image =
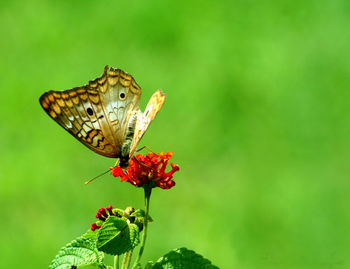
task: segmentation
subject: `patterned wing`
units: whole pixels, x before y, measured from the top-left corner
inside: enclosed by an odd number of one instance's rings
[[[101,77],[89,82],[88,85],[83,86],[64,91],[50,91],[43,94],[39,100],[42,106],[49,116],[86,146],[92,150],[106,157],[119,157],[121,148],[125,134],[126,127],[130,112],[129,110],[139,109],[138,107],[141,90],[131,76],[118,69],[109,69],[106,65],[104,73]]]
[[[127,135],[128,127],[131,118],[134,113],[139,110],[139,103],[141,92],[141,88],[137,84],[131,75],[128,74],[119,69],[115,69],[111,68],[107,74],[107,87],[101,89],[101,95],[103,96],[104,104],[104,109],[107,115],[107,116],[113,137],[114,143],[120,148],[125,141]]]
[[[163,105],[165,100],[166,96],[161,90],[157,90],[152,96],[148,103],[146,108],[143,114],[139,112],[138,118],[135,129],[134,136],[131,146],[129,156],[131,157],[134,153],[141,139],[148,128],[150,124],[157,114]]]

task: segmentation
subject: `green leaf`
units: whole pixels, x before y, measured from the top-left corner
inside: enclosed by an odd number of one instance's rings
[[[136,211],[131,214],[129,219],[130,219],[132,223],[136,224],[138,226],[140,233],[143,229],[145,216],[145,211],[141,209],[137,209]],[[151,217],[149,215],[148,217],[148,223],[149,223],[153,221]]]
[[[138,245],[139,241],[139,230],[138,226],[134,224],[130,224],[124,220],[114,216],[110,216],[104,223],[99,230],[97,241],[97,249],[111,255],[120,255],[134,248]]]
[[[90,265],[99,268],[105,268],[105,265],[103,263],[103,253],[98,251],[96,247],[96,238],[88,238],[81,236],[69,243],[64,247],[62,248],[54,259],[48,269],[69,269],[75,266],[75,267],[86,266]]]
[[[97,239],[98,231],[99,230],[92,231],[90,228],[84,235],[83,233],[83,237],[89,239],[91,238],[96,240]]]
[[[140,263],[135,264],[132,268],[133,269],[142,269],[142,265],[141,267]]]
[[[150,262],[146,262],[148,263],[146,264],[144,269],[152,269],[152,268],[154,264],[152,261],[148,261]]]
[[[211,262],[200,255],[191,250],[184,248],[180,248],[171,251],[162,257],[153,265],[152,269],[217,269],[219,268],[211,264]],[[149,266],[150,264],[146,265]]]
[[[145,215],[145,211],[141,209],[136,209],[138,210],[134,210],[136,211],[132,213],[131,216],[133,216],[137,218],[144,219]],[[148,216],[148,221],[149,223],[154,221],[153,220],[151,217],[152,216]]]

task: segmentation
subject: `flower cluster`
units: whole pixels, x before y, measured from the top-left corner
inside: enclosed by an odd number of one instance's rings
[[[163,189],[168,189],[172,188],[175,184],[175,182],[172,178],[174,173],[179,170],[179,166],[172,163],[170,164],[172,169],[168,172],[165,172],[168,163],[172,156],[174,152],[163,153],[163,152],[157,154],[152,152],[146,155],[138,154],[130,159],[130,165],[124,172],[122,168],[118,166],[119,167],[110,168],[111,172],[114,177],[120,177],[121,181],[125,181],[130,183],[138,187],[142,187],[146,185],[152,187],[159,187]]]
[[[105,208],[100,208],[97,213],[96,215],[96,219],[97,218],[103,222],[109,217],[107,216],[117,216],[119,215],[118,212],[115,212],[115,214],[112,210],[112,206],[110,205]],[[97,223],[93,223],[90,228],[91,228],[92,231],[96,231],[94,230],[101,228],[102,225],[98,225]]]

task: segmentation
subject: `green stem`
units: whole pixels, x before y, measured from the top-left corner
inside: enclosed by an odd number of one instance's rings
[[[121,269],[128,269],[130,265],[132,255],[133,251],[134,250],[130,250],[130,251],[125,253],[124,256]]]
[[[115,255],[114,258],[114,269],[118,269],[119,267],[119,255]]]
[[[144,186],[145,196],[145,214],[143,231],[142,240],[140,248],[137,259],[136,260],[133,267],[135,268],[140,262],[144,249],[147,236],[148,221],[149,211],[150,198],[151,194],[152,188],[148,186],[146,186],[145,188]]]
[[[121,269],[125,269],[125,265],[127,260],[127,253],[128,252],[124,253],[123,257],[122,266],[121,264]]]

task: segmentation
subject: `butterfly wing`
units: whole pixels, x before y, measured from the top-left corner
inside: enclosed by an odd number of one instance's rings
[[[166,98],[166,95],[160,90],[158,90],[152,95],[143,114],[140,110],[139,112],[134,134],[133,140],[130,148],[130,152],[129,156],[132,157],[141,139],[148,128],[150,124],[157,114],[163,105]]]
[[[119,69],[109,69],[106,65],[104,74],[87,85],[64,91],[50,91],[43,94],[39,100],[42,106],[49,116],[86,146],[92,150],[106,157],[119,157],[122,143],[125,139],[125,135],[129,118],[133,111],[138,109],[141,90],[132,77]]]

